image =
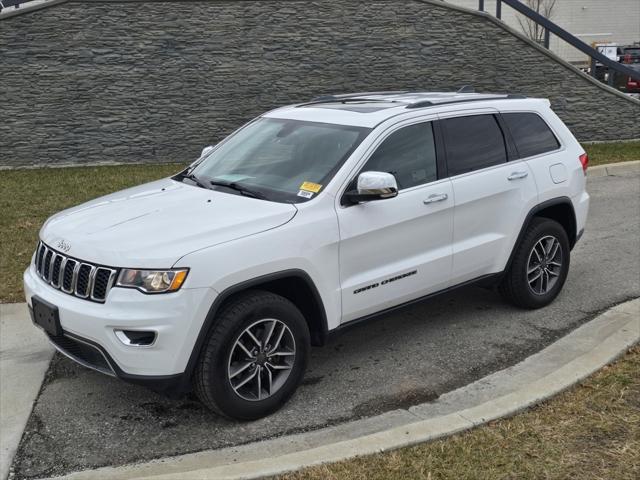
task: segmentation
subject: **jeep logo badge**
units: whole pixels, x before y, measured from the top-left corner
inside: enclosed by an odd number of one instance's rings
[[[61,239],[57,242],[56,246],[61,250],[66,253],[67,252],[70,250],[71,246],[69,243],[62,239]]]

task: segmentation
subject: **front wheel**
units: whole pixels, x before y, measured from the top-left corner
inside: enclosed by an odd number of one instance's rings
[[[557,297],[563,286],[568,274],[570,262],[570,248],[567,234],[563,227],[556,221],[545,218],[534,218],[528,227],[520,243],[517,247],[512,263],[499,287],[500,293],[509,301],[519,307],[531,309],[541,308],[549,304]]]
[[[293,394],[303,377],[309,355],[310,341],[308,327],[303,316],[294,304],[282,297],[266,291],[250,291],[239,295],[223,306],[194,373],[195,392],[203,403],[213,410],[225,416],[241,420],[253,420],[266,416],[280,408]]]

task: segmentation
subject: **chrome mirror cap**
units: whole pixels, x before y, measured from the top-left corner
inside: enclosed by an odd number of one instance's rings
[[[359,175],[357,185],[358,194],[363,195],[371,195],[378,196],[382,199],[387,198],[391,198],[397,196],[398,191],[396,179],[392,174],[386,172],[368,171],[369,172],[364,172]]]
[[[346,192],[345,197],[348,203],[358,203],[392,198],[398,196],[398,189],[396,179],[392,174],[386,172],[369,171],[360,173],[357,180],[357,190],[350,191]]]

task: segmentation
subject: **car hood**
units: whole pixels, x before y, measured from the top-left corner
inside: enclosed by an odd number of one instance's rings
[[[140,268],[169,268],[183,256],[194,251],[278,227],[291,220],[298,210],[293,205],[266,201],[219,191],[208,190],[178,182],[171,179],[163,179],[102,197],[59,213],[51,217],[41,229],[40,238],[51,247],[72,257],[108,266]]]

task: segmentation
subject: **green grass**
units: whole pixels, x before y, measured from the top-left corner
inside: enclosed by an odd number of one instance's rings
[[[71,207],[102,195],[170,175],[180,170],[180,165],[144,165],[37,169],[0,171],[0,228],[2,232],[2,239],[0,243],[0,270],[4,275],[4,280],[0,286],[0,302],[19,302],[24,301],[22,289],[22,273],[28,264],[37,242],[39,228],[49,216],[63,209]]]
[[[37,234],[42,224],[51,214],[99,196],[128,187],[171,175],[182,167],[181,165],[146,165],[58,168],[0,171],[0,206],[2,214],[0,218],[0,226],[3,236],[0,245],[0,271],[5,274],[5,280],[0,286],[0,302],[16,302],[23,301],[21,275],[29,262],[37,241]],[[640,160],[640,142],[587,145],[584,147],[590,155],[590,165],[631,160]]]
[[[402,480],[408,479],[450,480],[512,480],[563,479],[598,480],[602,479],[633,480],[640,478],[640,347],[635,347],[623,359],[599,372],[584,383],[534,409],[510,419],[493,422],[485,426],[441,440],[391,452],[313,468],[280,477],[280,480]]]
[[[589,156],[589,162],[590,166],[601,165],[611,163],[640,160],[640,141],[632,142],[606,143],[599,144],[583,145]]]

